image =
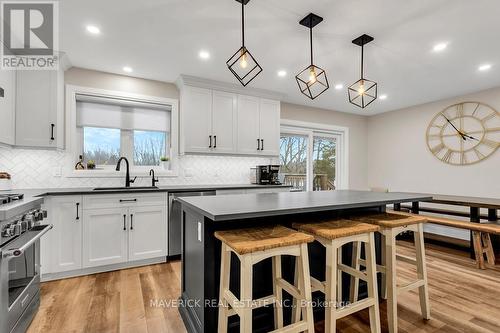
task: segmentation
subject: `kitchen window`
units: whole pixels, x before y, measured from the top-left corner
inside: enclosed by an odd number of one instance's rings
[[[347,129],[343,128],[322,128],[321,125],[290,121],[283,121],[288,125],[283,125],[281,130],[280,145],[280,173],[282,183],[292,186],[293,190],[298,191],[329,191],[341,188],[347,188],[347,175],[346,158],[347,152],[345,143],[347,140]]]
[[[82,87],[68,86],[67,91],[69,123],[68,141],[72,150],[75,164],[82,155],[85,167],[89,161],[95,162],[95,170],[72,170],[68,177],[119,176],[115,171],[116,164],[120,156],[126,157],[129,161],[131,168],[131,172],[140,175],[152,168],[160,174],[176,176],[177,167],[177,131],[178,127],[177,100],[138,95],[121,92],[114,92]],[[170,163],[159,163],[162,157],[168,158]]]

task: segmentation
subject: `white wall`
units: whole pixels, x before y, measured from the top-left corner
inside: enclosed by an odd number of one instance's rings
[[[498,151],[487,159],[477,164],[466,166],[454,166],[443,163],[431,154],[426,145],[426,128],[434,116],[448,106],[457,103],[465,101],[476,101],[485,103],[500,111],[500,87],[478,93],[377,115],[368,118],[367,142],[368,146],[368,186],[373,187],[383,187],[388,188],[392,191],[408,191],[443,194],[500,198],[500,155]]]
[[[350,189],[357,189],[364,190],[368,189],[367,176],[367,143],[366,139],[367,125],[368,117],[327,110],[285,103],[281,103],[281,119],[292,120],[347,127],[349,128],[349,185]]]

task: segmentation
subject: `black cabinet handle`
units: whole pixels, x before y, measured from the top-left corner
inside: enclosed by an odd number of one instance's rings
[[[214,147],[212,148],[216,148],[217,144],[217,136],[214,135]]]
[[[130,219],[131,225],[130,230],[133,230],[133,214],[130,214]]]
[[[126,214],[124,214],[123,217],[123,230],[126,231],[127,230],[126,227]]]
[[[260,141],[261,140],[257,139],[257,150],[260,150]]]
[[[209,148],[212,148],[212,135],[210,135],[209,138]]]
[[[76,203],[76,220],[77,220],[81,219],[79,217],[79,207],[80,203]]]
[[[53,141],[55,140],[54,136],[54,132],[55,124],[51,124],[51,138],[49,138]]]
[[[264,148],[264,139],[261,139],[261,149],[263,152]]]
[[[119,201],[120,203],[127,202],[137,202],[137,199],[120,199]]]

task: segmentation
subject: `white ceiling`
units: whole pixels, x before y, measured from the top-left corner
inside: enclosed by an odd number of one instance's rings
[[[347,1],[317,0],[251,0],[246,7],[246,45],[265,70],[249,86],[273,90],[286,94],[285,101],[346,112],[370,115],[489,88],[500,85],[500,44],[498,40],[500,0],[351,0]],[[134,76],[173,83],[181,73],[228,82],[238,83],[226,67],[225,62],[240,46],[240,4],[233,0],[65,0],[60,2],[61,24],[61,49],[67,53],[71,62],[75,66],[123,74],[122,67],[128,65],[134,69]],[[325,18],[315,30],[315,63],[327,71],[331,89],[312,102],[299,92],[294,76],[308,65],[308,31],[297,22],[311,11]],[[348,103],[346,87],[359,78],[359,48],[350,41],[363,33],[371,34],[376,39],[365,48],[366,78],[379,82],[379,94],[388,94],[388,99],[376,101],[363,111]],[[97,25],[103,32],[98,36],[92,36],[85,29],[87,24]],[[449,42],[448,48],[442,53],[432,52],[433,45],[440,42]],[[202,61],[197,57],[201,48],[211,53],[210,61]],[[494,66],[487,72],[478,72],[477,67],[484,63],[490,63]],[[287,78],[279,78],[276,71],[284,69],[288,72]],[[344,84],[344,90],[338,91],[332,87],[338,83]]]

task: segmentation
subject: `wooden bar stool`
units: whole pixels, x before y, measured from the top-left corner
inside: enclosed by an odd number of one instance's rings
[[[377,271],[382,273],[382,298],[387,299],[388,328],[390,333],[396,333],[398,330],[397,297],[399,293],[411,290],[418,288],[421,310],[423,318],[427,320],[430,319],[430,309],[423,231],[423,226],[427,221],[426,217],[413,215],[412,216],[402,213],[391,212],[368,215],[353,216],[349,218],[362,222],[379,226],[381,229],[383,248],[382,265],[377,265]],[[416,259],[397,254],[396,249],[396,236],[405,231],[413,231],[416,251]],[[417,271],[417,279],[413,282],[398,286],[396,282],[397,274],[396,263],[396,259],[416,265]],[[360,258],[361,254],[361,244],[359,243],[353,247],[353,265],[357,270],[361,266],[365,266],[366,262]],[[355,276],[351,281],[351,301],[355,301],[358,297],[359,280]]]
[[[371,333],[380,333],[380,320],[377,288],[374,233],[379,230],[379,226],[343,219],[316,223],[295,223],[292,227],[311,235],[326,248],[326,281],[321,282],[311,276],[312,291],[322,291],[325,295],[325,332],[336,332],[336,320],[364,309],[369,308]],[[353,303],[346,307],[337,308],[341,301],[341,295],[337,289],[340,284],[340,272],[344,272],[359,279],[366,281],[368,286],[368,298]],[[361,242],[366,244],[366,272],[360,271],[339,262],[339,253],[343,245],[352,242]],[[300,318],[300,312],[294,314],[294,318]]]
[[[273,226],[215,232],[215,237],[222,241],[220,286],[219,301],[224,305],[219,307],[218,332],[227,332],[228,317],[235,315],[240,316],[240,332],[248,333],[252,332],[252,309],[275,303],[274,314],[275,332],[314,332],[314,322],[312,310],[312,301],[307,244],[315,240],[312,236],[281,226]],[[272,256],[273,274],[273,295],[252,301],[253,265]],[[302,321],[283,327],[282,292],[284,289],[304,306],[304,317]],[[301,283],[296,287],[282,278],[281,269],[281,255],[288,255],[297,257],[300,267]],[[229,290],[231,251],[239,258],[241,267],[240,300]]]

